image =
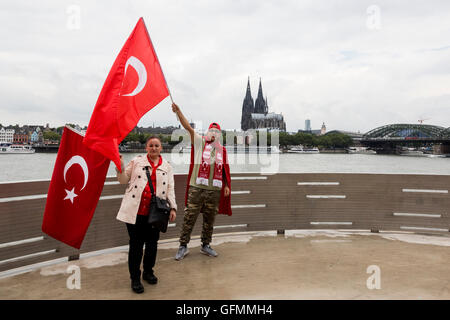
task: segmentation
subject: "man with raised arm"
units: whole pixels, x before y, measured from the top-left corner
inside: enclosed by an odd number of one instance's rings
[[[185,210],[183,226],[181,231],[180,240],[180,246],[175,256],[175,260],[182,260],[189,252],[187,246],[190,240],[191,234],[199,213],[202,212],[203,216],[203,223],[201,239],[202,245],[200,251],[204,254],[213,257],[218,257],[217,252],[211,248],[210,244],[212,240],[213,229],[216,213],[231,215],[230,186],[230,170],[228,161],[226,148],[220,144],[221,127],[215,122],[211,123],[205,136],[198,135],[190,125],[178,106],[173,103],[172,108],[173,112],[177,114],[181,124],[190,133],[191,147],[191,153],[185,200]]]

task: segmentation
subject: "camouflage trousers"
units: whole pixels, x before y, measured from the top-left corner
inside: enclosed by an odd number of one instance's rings
[[[186,245],[189,243],[192,231],[200,212],[202,212],[203,218],[203,224],[201,238],[202,244],[209,244],[212,240],[213,229],[215,218],[217,213],[220,200],[220,190],[208,190],[190,186],[188,193],[187,205],[185,209],[184,220],[180,238],[180,245]]]

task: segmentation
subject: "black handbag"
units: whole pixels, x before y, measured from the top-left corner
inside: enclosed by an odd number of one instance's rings
[[[169,202],[156,196],[151,179],[148,167],[149,166],[145,167],[149,185],[150,186],[151,194],[152,195],[150,204],[148,222],[149,224],[153,224],[158,230],[164,233],[167,231],[168,221],[169,223],[170,212],[171,208]]]

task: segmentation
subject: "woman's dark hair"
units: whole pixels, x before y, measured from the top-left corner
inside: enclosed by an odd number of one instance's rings
[[[161,145],[162,145],[161,139],[157,136],[153,136],[155,135],[151,136],[146,140],[146,142],[145,146],[147,146],[149,141],[153,139],[158,139]]]

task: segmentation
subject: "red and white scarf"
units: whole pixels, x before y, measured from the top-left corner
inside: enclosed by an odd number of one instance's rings
[[[217,142],[215,143],[206,141],[202,154],[202,160],[197,177],[196,182],[198,184],[209,186],[210,169],[211,157],[211,153],[215,146],[215,161],[214,165],[213,186],[215,187],[222,188],[223,158],[223,150],[221,145]]]

